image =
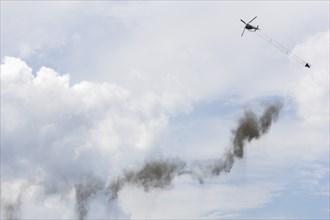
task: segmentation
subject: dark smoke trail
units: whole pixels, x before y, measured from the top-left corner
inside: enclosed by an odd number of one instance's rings
[[[123,187],[125,183],[125,180],[122,178],[120,177],[110,183],[106,190],[107,194],[109,194],[110,200],[116,200],[118,198],[118,194],[119,192]]]
[[[259,138],[268,132],[272,123],[277,120],[282,105],[279,103],[274,103],[267,106],[262,115],[258,118],[257,114],[252,111],[245,111],[244,115],[239,119],[237,128],[232,131],[233,136],[231,145],[225,152],[222,158],[217,159],[210,163],[203,163],[196,161],[190,166],[178,159],[169,160],[153,160],[148,162],[141,168],[137,170],[125,170],[123,176],[111,182],[107,188],[111,200],[117,199],[119,191],[123,188],[125,184],[132,184],[142,188],[147,192],[153,189],[163,189],[171,185],[174,178],[181,175],[190,175],[193,179],[197,179],[202,185],[205,177],[218,176],[222,171],[230,172],[236,158],[242,159],[244,155],[244,147],[246,143]]]
[[[238,127],[234,130],[232,130],[233,136],[233,144],[234,156],[239,157],[237,158],[242,158],[244,154],[244,146],[246,142],[249,142],[254,139],[258,139],[262,135],[267,133],[271,126],[272,122],[277,120],[280,110],[282,106],[280,103],[273,103],[267,107],[261,117],[258,119],[255,113],[251,111],[246,111],[243,117],[239,119]]]
[[[109,197],[110,201],[117,199],[120,191],[127,184],[134,185],[143,188],[145,192],[155,189],[165,189],[171,185],[175,177],[183,175],[188,175],[197,180],[202,185],[205,178],[220,175],[223,171],[230,172],[236,158],[242,159],[244,155],[244,147],[246,143],[259,138],[268,132],[272,123],[277,120],[281,107],[281,103],[275,103],[267,106],[262,115],[258,118],[257,114],[252,111],[245,111],[244,115],[239,119],[237,128],[232,130],[231,144],[222,157],[211,162],[204,163],[199,161],[196,161],[188,165],[183,161],[179,159],[156,159],[148,161],[139,169],[124,170],[122,175],[114,180],[104,189],[104,184],[99,180],[94,177],[89,177],[79,184],[75,185],[77,202],[76,206],[80,220],[86,218],[88,211],[88,202],[90,198],[100,191],[106,192]]]
[[[264,134],[268,132],[271,126],[272,122],[274,122],[278,119],[279,113],[282,107],[282,104],[280,103],[275,103],[273,104],[268,106],[259,120],[260,128],[262,134]]]
[[[225,153],[223,157],[223,158],[215,160],[211,166],[209,166],[209,169],[212,176],[219,176],[222,171],[229,172],[230,172],[231,169],[234,163],[234,154],[232,153],[232,149],[228,149]]]
[[[76,199],[76,211],[77,209],[79,219],[82,220],[87,216],[88,210],[88,203],[90,198],[94,196],[100,191],[104,189],[104,183],[99,179],[93,176],[88,176],[83,179],[81,183],[75,185]]]
[[[242,158],[244,153],[244,148],[243,148],[246,141],[250,142],[253,138],[259,138],[260,134],[259,129],[257,117],[255,113],[250,111],[246,111],[243,117],[239,119],[239,124],[236,130],[233,130],[232,132],[234,136],[233,140],[233,144],[234,156],[239,157],[237,158]]]
[[[186,164],[182,161],[178,159],[170,159],[166,160],[162,159],[160,160],[154,160],[146,162],[144,166],[138,170],[125,170],[123,176],[118,178],[110,183],[107,190],[110,195],[110,199],[117,199],[118,195],[118,192],[122,189],[125,184],[132,184],[143,188],[147,192],[153,189],[163,189],[170,186],[175,176],[177,176],[185,174],[186,170],[185,171]]]
[[[149,191],[150,189],[157,188],[164,188],[170,185],[174,177],[183,173],[185,167],[185,163],[177,159],[172,160],[156,160],[147,162],[143,167],[143,168],[137,171],[126,171],[124,175],[127,182],[143,187],[145,191]]]
[[[249,111],[245,111],[244,115],[239,120],[238,125],[236,129],[232,130],[233,135],[231,148],[227,149],[222,159],[216,161],[213,165],[211,170],[211,174],[217,176],[223,171],[230,172],[233,165],[236,157],[240,159],[244,157],[244,147],[246,143],[252,141],[253,139],[257,139],[268,132],[273,122],[275,122],[278,118],[282,105],[279,101],[271,104],[267,106],[260,118],[257,117],[256,113]]]

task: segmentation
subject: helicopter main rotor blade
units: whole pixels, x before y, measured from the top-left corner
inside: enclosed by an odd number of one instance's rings
[[[241,19],[240,19],[245,25],[247,23],[245,22]]]
[[[256,17],[257,19],[257,16],[255,16],[252,20],[248,22],[248,24],[252,22]]]
[[[242,33],[241,36],[242,37],[245,31],[245,28],[244,28]]]

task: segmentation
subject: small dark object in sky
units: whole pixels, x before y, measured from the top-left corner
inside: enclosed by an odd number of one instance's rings
[[[293,51],[291,51],[282,45],[278,42],[274,40],[260,30],[259,25],[256,27],[250,24],[257,16],[254,17],[254,18],[247,23],[241,19],[240,20],[245,24],[241,37],[243,36],[245,29],[246,29],[251,32],[255,32],[258,36],[274,46],[275,47],[284,53],[288,55],[295,60],[303,65],[307,68],[310,68],[311,66],[311,65],[296,55],[291,52]]]

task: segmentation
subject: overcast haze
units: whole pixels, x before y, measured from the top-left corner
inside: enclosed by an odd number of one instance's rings
[[[1,1],[1,219],[192,219],[329,219],[329,1],[101,1]],[[310,70],[260,38],[255,33],[246,31],[241,38],[244,25],[239,19],[248,21],[257,16],[253,24],[312,65]],[[243,144],[244,151],[236,151]]]

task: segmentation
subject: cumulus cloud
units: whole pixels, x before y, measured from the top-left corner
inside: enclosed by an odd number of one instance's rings
[[[109,175],[120,171],[123,167],[132,166],[139,161],[143,161],[156,144],[166,126],[171,115],[190,110],[190,102],[179,94],[153,94],[147,93],[136,95],[122,87],[108,83],[83,82],[71,85],[69,74],[61,75],[49,68],[43,67],[34,75],[31,68],[23,61],[17,58],[6,57],[1,67],[1,98],[2,102],[1,109],[2,118],[1,122],[2,150],[3,155],[2,166],[4,170],[2,181],[14,181],[18,177],[52,188],[60,190],[61,186],[55,181],[63,181],[72,186],[76,183],[76,192],[84,191],[84,185],[79,185],[80,178],[91,173],[101,177],[102,181],[106,180]],[[79,214],[81,218],[85,218],[84,210],[85,202],[95,191],[84,196],[77,197]],[[8,213],[17,206],[11,205],[7,207]],[[20,204],[21,199],[16,199],[16,204]]]
[[[25,62],[17,58],[6,57],[1,67],[3,88],[1,95],[3,102],[1,113],[5,119],[1,121],[3,142],[2,152],[4,156],[4,175],[2,189],[7,192],[9,184],[19,185],[18,178],[23,178],[28,185],[27,190],[18,190],[18,194],[0,198],[3,200],[4,218],[17,218],[21,215],[42,218],[55,217],[45,213],[48,203],[62,203],[61,207],[66,203],[75,204],[74,213],[66,213],[84,219],[95,216],[95,210],[101,210],[104,205],[112,207],[111,213],[103,209],[103,216],[128,217],[115,203],[119,192],[126,184],[140,187],[147,191],[166,188],[171,185],[175,177],[188,174],[202,183],[205,177],[219,174],[224,169],[229,172],[233,164],[235,158],[242,158],[245,142],[258,138],[268,130],[273,121],[277,119],[280,106],[271,104],[259,118],[253,111],[246,112],[239,122],[237,129],[233,130],[233,145],[221,161],[227,164],[219,169],[219,164],[187,163],[179,159],[156,159],[144,162],[155,147],[160,136],[167,127],[170,116],[190,110],[189,98],[175,93],[157,95],[148,93],[136,95],[126,89],[114,84],[85,82],[70,85],[70,75],[61,75],[52,69],[43,66],[35,75]],[[40,201],[39,206],[29,206],[31,210],[22,202],[25,194],[25,200]],[[33,216],[33,210],[39,210],[38,215]],[[207,170],[206,174],[201,175],[201,170]],[[96,209],[90,212],[90,206]],[[140,164],[140,169],[133,168]]]
[[[296,53],[300,53],[306,57],[311,57],[312,68],[308,71],[299,72],[296,82],[292,88],[291,93],[298,105],[298,113],[303,118],[307,125],[319,127],[328,127],[329,123],[329,92],[330,94],[329,85],[329,30],[316,34],[308,38],[303,44],[297,45],[295,49]]]

